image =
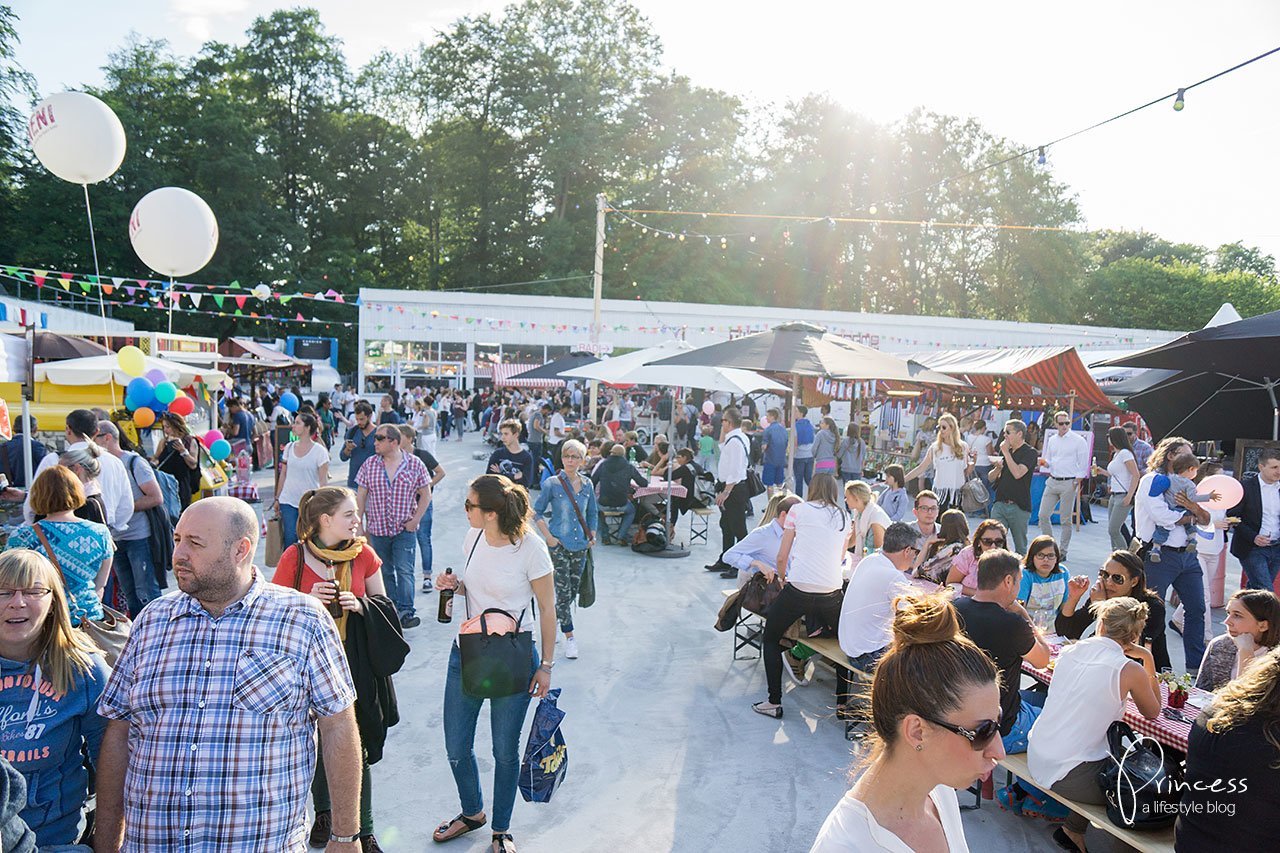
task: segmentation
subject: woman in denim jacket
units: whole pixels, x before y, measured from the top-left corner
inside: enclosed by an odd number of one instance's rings
[[[544,482],[534,507],[538,530],[548,544],[554,568],[557,618],[565,638],[565,658],[576,659],[578,655],[571,609],[577,598],[588,549],[595,543],[598,518],[598,506],[592,483],[588,478],[579,476],[579,470],[585,459],[585,446],[576,439],[563,442],[561,450],[562,472]],[[588,529],[584,531],[566,488],[566,480]]]

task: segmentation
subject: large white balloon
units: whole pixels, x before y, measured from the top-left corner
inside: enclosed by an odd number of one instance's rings
[[[128,233],[137,256],[152,269],[172,277],[189,275],[204,267],[212,257],[218,245],[218,225],[212,210],[198,195],[179,187],[166,187],[151,191],[136,204],[130,219]]]
[[[65,92],[50,96],[40,103],[28,121],[28,134],[31,145],[38,159],[48,170],[61,179],[78,184],[92,184],[108,179],[119,168],[126,151],[125,131],[117,116],[107,105],[94,96],[79,92]]]

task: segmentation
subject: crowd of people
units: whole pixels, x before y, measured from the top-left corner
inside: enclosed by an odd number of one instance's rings
[[[855,427],[841,435],[828,415],[812,427],[807,457],[772,407],[756,426],[737,406],[667,405],[675,441],[638,442],[636,401],[619,395],[600,425],[583,419],[581,394],[386,394],[376,407],[337,389],[323,400],[287,409],[269,395],[228,400],[229,428],[254,435],[258,416],[288,429],[272,453],[276,504],[287,536],[274,574],[255,566],[259,520],[239,498],[198,497],[200,448],[181,417],[161,422],[153,454],[143,453],[106,414],[77,409],[66,418],[63,452],[42,449],[31,484],[16,481],[4,497],[23,501],[27,520],[0,555],[0,700],[24,736],[0,752],[16,817],[35,846],[90,844],[100,850],[183,848],[376,850],[371,770],[400,714],[390,682],[410,654],[405,632],[419,625],[416,594],[448,591],[464,603],[443,689],[444,739],[461,809],[433,832],[439,843],[490,826],[493,853],[510,853],[522,725],[531,701],[550,689],[558,637],[567,660],[580,654],[574,617],[600,543],[632,543],[631,526],[657,516],[655,500],[633,495],[656,475],[686,487],[672,515],[712,503],[719,509],[722,554],[710,567],[746,586],[758,573],[777,590],[764,613],[765,696],[751,710],[774,720],[784,715],[783,677],[802,687],[813,679],[803,640],[833,637],[850,664],[836,684],[835,711],[867,746],[856,783],[826,818],[813,850],[966,849],[955,790],[987,776],[1005,753],[1027,752],[1031,775],[998,791],[1002,807],[1057,822],[1053,839],[1065,849],[1085,850],[1087,823],[1048,795],[1102,804],[1096,773],[1107,755],[1106,732],[1129,700],[1149,719],[1162,709],[1157,674],[1171,667],[1166,598],[1172,586],[1180,601],[1181,665],[1218,698],[1195,721],[1187,754],[1188,778],[1258,777],[1238,798],[1231,833],[1261,839],[1276,830],[1273,761],[1280,756],[1280,604],[1272,590],[1280,563],[1280,451],[1262,450],[1239,507],[1207,510],[1193,484],[1212,472],[1181,438],[1169,436],[1144,452],[1125,428],[1110,430],[1110,464],[1095,469],[1076,444],[1065,412],[1040,448],[1028,441],[1028,424],[1010,419],[997,439],[944,413],[914,466],[889,465],[880,484],[865,481],[867,450]],[[483,471],[466,489],[465,563],[456,574],[432,572],[431,518],[446,418],[453,432],[476,431],[493,446]],[[511,634],[529,636],[529,657],[516,665],[520,689],[499,695],[477,693],[468,680],[464,639],[479,614],[508,614]],[[1069,520],[1056,532],[1045,503],[1067,515],[1083,479],[1101,472],[1111,481],[1110,553],[1093,577],[1068,567]],[[1212,565],[1228,541],[1245,570],[1246,586],[1226,602],[1226,634],[1212,636]],[[493,791],[486,814],[475,752],[476,719],[487,698],[493,736]],[[1203,809],[1179,818],[1178,842],[1225,837],[1224,817]],[[1049,688],[1021,688],[1021,666],[1050,664],[1049,633],[1065,638]],[[973,475],[990,483],[990,503],[972,517],[960,509],[959,491]],[[1032,472],[1049,470],[1038,535],[1029,541]],[[328,482],[334,454],[349,466],[345,487]],[[757,527],[747,529],[759,493],[767,499]],[[97,808],[88,824],[91,777]]]

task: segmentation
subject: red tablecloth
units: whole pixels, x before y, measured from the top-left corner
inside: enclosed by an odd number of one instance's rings
[[[1162,744],[1185,752],[1188,747],[1188,739],[1193,722],[1203,708],[1213,700],[1213,694],[1193,687],[1189,694],[1187,705],[1182,710],[1185,721],[1171,719],[1162,713],[1153,720],[1145,719],[1131,700],[1126,701],[1123,718],[1137,733],[1153,738]],[[1022,670],[1044,684],[1049,684],[1052,677],[1052,669],[1038,669],[1023,661]],[[1168,686],[1160,683],[1162,709],[1168,706]],[[1062,647],[1051,645],[1051,660],[1055,660]]]
[[[651,478],[647,486],[638,488],[632,496],[638,498],[656,494],[665,495],[667,492],[668,485],[670,485],[670,492],[672,496],[682,498],[687,496],[687,491],[684,486],[674,483],[669,483],[659,478]]]
[[[251,482],[233,481],[228,486],[228,494],[233,497],[239,498],[247,502],[255,503],[261,501],[258,489],[254,483]]]

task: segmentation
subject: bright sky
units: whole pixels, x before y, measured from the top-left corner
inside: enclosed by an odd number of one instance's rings
[[[759,0],[634,0],[662,38],[667,63],[699,84],[724,89],[758,104],[780,103],[820,90],[878,121],[893,121],[917,106],[977,118],[992,131],[1029,145],[1063,135],[1280,46],[1280,3],[1268,0],[1207,3],[1202,0],[1078,0],[1075,4],[992,1],[982,3],[803,0],[782,3]],[[1078,193],[1089,227],[1145,228],[1172,239],[1210,245],[1242,239],[1280,257],[1280,227],[1275,209],[1280,190],[1275,141],[1280,137],[1280,53],[1188,93],[1184,112],[1162,104],[1049,150],[1049,167]],[[11,0],[19,17],[20,59],[45,93],[99,81],[106,57],[131,31],[169,40],[178,53],[192,54],[206,38],[238,42],[252,20],[294,0],[132,0],[116,4],[95,0]],[[344,41],[349,61],[358,66],[380,49],[406,50],[464,14],[502,9],[500,0],[312,0],[329,30]]]

